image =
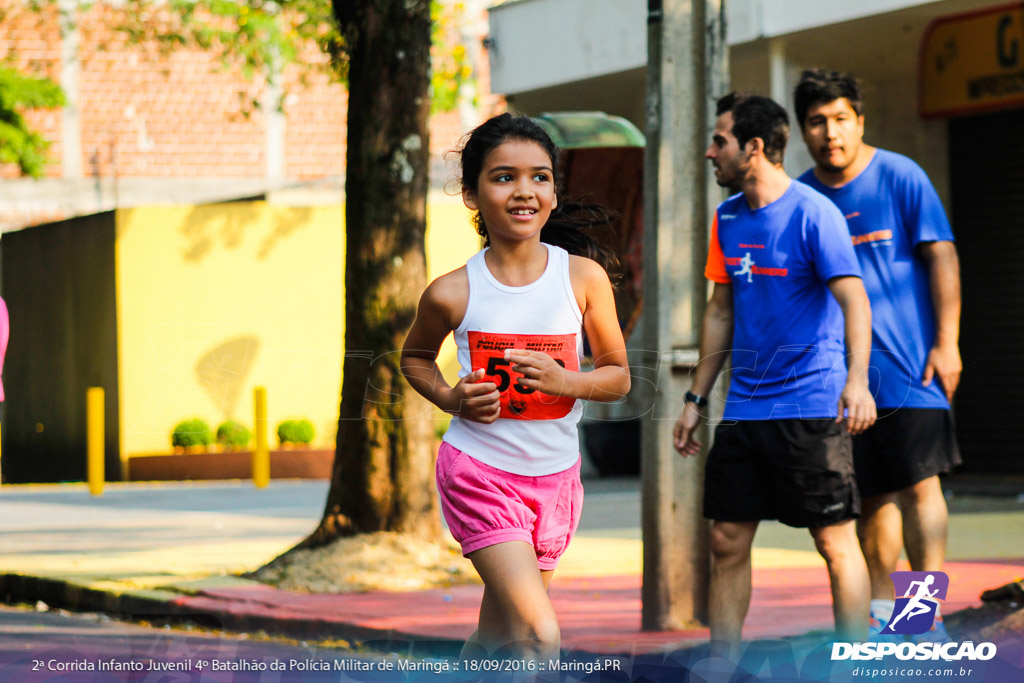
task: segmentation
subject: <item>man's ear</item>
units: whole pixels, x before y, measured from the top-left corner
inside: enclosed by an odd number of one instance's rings
[[[754,137],[746,142],[745,149],[748,159],[750,159],[757,155],[764,156],[764,140],[759,137]]]
[[[462,188],[462,196],[464,204],[467,208],[475,211],[479,209],[476,198],[476,193],[472,190],[468,188]]]

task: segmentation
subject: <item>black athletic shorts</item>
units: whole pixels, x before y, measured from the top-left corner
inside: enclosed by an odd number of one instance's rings
[[[743,421],[717,426],[715,440],[706,464],[703,513],[706,518],[718,521],[740,522],[776,519],[787,525],[802,528],[814,528],[832,525],[859,516],[860,506],[853,469],[851,440],[843,425],[826,419],[788,419]]]
[[[879,417],[873,426],[853,439],[855,468],[860,495],[865,498],[899,491],[935,475],[947,473],[962,462],[955,434],[953,420],[949,410],[941,409],[902,408],[889,411],[879,410]]]

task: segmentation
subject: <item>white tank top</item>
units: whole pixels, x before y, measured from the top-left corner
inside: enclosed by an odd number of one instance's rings
[[[453,417],[443,440],[483,463],[513,474],[540,476],[561,472],[575,465],[579,457],[578,424],[583,411],[582,400],[548,395],[518,387],[516,381],[520,375],[512,370],[513,363],[504,359],[504,350],[510,348],[544,351],[570,370],[579,371],[582,352],[582,315],[570,282],[568,253],[561,248],[543,243],[549,253],[545,272],[534,282],[521,287],[511,287],[498,282],[485,265],[484,250],[471,257],[466,265],[469,282],[469,298],[465,317],[454,333],[460,367],[460,378],[481,367],[486,371],[484,381],[494,381],[501,392],[501,416],[490,425]]]

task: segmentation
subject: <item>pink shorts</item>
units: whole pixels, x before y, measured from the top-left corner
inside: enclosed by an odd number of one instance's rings
[[[505,472],[474,459],[446,442],[442,442],[437,459],[436,473],[442,511],[453,536],[461,545],[464,556],[487,546],[510,541],[524,541],[534,547],[540,570],[555,569],[559,558],[566,549],[579,523],[583,497],[583,488],[580,478],[580,461],[566,471],[544,476],[527,476]]]

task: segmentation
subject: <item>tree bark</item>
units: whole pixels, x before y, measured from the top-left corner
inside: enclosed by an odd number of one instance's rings
[[[346,193],[346,308],[345,355],[339,423],[331,484],[321,525],[299,547],[316,547],[341,536],[374,531],[397,531],[435,538],[441,530],[433,482],[433,436],[431,407],[401,376],[399,351],[415,315],[418,298],[426,284],[425,221],[428,180],[428,134],[431,27],[429,0],[333,0],[333,11],[345,38],[349,81]]]

